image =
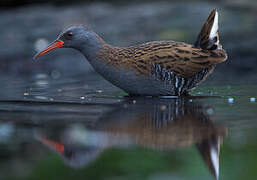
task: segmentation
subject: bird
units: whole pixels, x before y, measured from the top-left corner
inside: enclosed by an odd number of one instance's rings
[[[188,96],[193,89],[207,78],[213,71],[217,65],[227,60],[228,55],[220,43],[218,31],[218,13],[216,9],[213,9],[204,24],[194,44],[189,44],[182,42],[178,42],[170,40],[164,41],[154,41],[127,47],[119,47],[108,44],[97,34],[92,30],[82,25],[74,25],[69,27],[60,33],[56,40],[43,50],[37,53],[34,57],[35,60],[40,56],[58,48],[72,48],[81,52],[89,62],[95,70],[99,74],[108,81],[126,92],[132,96]]]

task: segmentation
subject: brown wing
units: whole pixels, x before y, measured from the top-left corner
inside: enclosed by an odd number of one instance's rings
[[[178,75],[182,77],[190,77],[196,73],[197,73],[204,69],[209,68],[213,66],[226,60],[226,55],[225,51],[221,50],[217,50],[209,51],[196,48],[189,44],[170,41],[166,42],[153,42],[145,44],[135,47],[135,53],[134,62],[133,66],[141,73],[149,73],[153,70],[152,67],[157,64],[164,68],[169,72],[173,72]]]
[[[98,55],[99,59],[106,61],[108,65],[111,65],[116,67],[120,67],[134,71],[139,74],[148,75],[152,73],[155,65],[159,65],[164,68],[169,72],[173,72],[181,77],[190,77],[196,73],[207,68],[212,68],[213,66],[226,60],[226,54],[224,50],[205,50],[193,47],[194,46],[184,43],[180,42],[168,41],[156,41],[143,44],[137,46],[133,46],[126,48],[120,48],[107,46],[103,47],[101,51]]]

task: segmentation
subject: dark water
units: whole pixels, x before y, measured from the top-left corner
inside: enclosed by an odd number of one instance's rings
[[[59,77],[57,73],[50,76],[44,74],[39,74],[32,77],[23,77],[1,76],[0,113],[0,179],[129,179],[165,179],[214,179],[218,176],[222,179],[254,179],[257,175],[257,118],[257,87],[254,83],[247,85],[202,85],[193,92],[192,97],[184,98],[165,97],[161,98],[141,98],[123,97],[127,95],[95,75],[88,75],[69,77]]]

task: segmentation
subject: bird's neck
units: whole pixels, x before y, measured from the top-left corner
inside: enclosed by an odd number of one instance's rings
[[[114,58],[117,53],[116,53],[119,48],[112,46],[107,43],[98,35],[94,33],[94,35],[88,39],[87,38],[87,43],[82,45],[78,50],[83,54],[96,71],[101,74],[104,75],[107,70],[108,72],[109,67],[112,67],[111,62]]]
[[[90,63],[97,60],[99,58],[97,58],[100,51],[101,53],[102,49],[111,48],[111,45],[107,44],[100,36],[95,33],[87,39],[86,43],[81,46],[80,49],[78,49],[80,52],[84,54],[84,55]]]

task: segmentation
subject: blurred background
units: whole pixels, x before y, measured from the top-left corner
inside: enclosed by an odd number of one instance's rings
[[[203,180],[217,178],[217,174],[223,179],[256,179],[257,155],[257,119],[257,75],[257,0],[176,0],[172,1],[164,0],[127,0],[0,0],[0,159],[0,179],[9,180],[32,179],[86,179],[129,180],[133,179],[164,180],[192,179]],[[204,83],[192,92],[193,97],[178,99],[126,99],[126,94],[98,76],[80,53],[72,49],[59,49],[41,57],[36,61],[32,58],[38,51],[54,40],[63,29],[73,24],[84,24],[96,32],[108,43],[118,46],[128,46],[155,40],[172,40],[193,43],[206,19],[213,8],[217,8],[219,13],[219,30],[220,40],[229,57],[227,61],[217,66],[215,70]]]

